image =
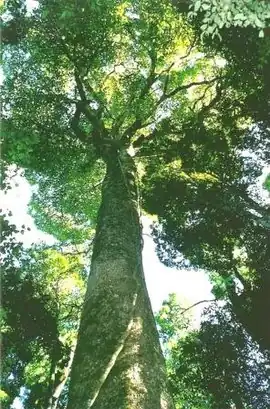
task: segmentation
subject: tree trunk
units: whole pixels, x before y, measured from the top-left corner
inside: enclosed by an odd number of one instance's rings
[[[69,360],[66,367],[64,369],[60,370],[60,377],[58,376],[57,382],[54,383],[54,387],[50,397],[50,400],[49,404],[48,409],[57,409],[59,401],[60,398],[67,381],[70,373],[71,367],[73,361],[75,349],[74,345],[71,349],[70,353]],[[59,368],[56,368],[55,371],[59,370]]]
[[[141,250],[142,246],[141,226],[138,214],[138,199],[136,187],[135,166],[133,160],[124,150],[118,154],[110,155],[107,161],[107,171],[102,190],[102,201],[99,213],[88,286],[80,324],[77,347],[71,372],[68,409],[172,409],[173,405],[167,391],[165,366],[143,273]]]

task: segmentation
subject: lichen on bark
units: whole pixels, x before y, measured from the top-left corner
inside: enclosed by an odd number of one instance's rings
[[[152,311],[145,283],[142,262],[142,246],[141,227],[138,212],[138,198],[136,184],[136,169],[132,158],[123,150],[107,157],[107,172],[103,184],[102,199],[98,220],[87,291],[81,319],[77,345],[71,373],[68,409],[171,409],[173,405],[167,390],[165,367]]]

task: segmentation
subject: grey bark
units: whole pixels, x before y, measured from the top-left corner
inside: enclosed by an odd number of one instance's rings
[[[142,243],[141,229],[138,211],[138,198],[136,188],[136,170],[132,158],[125,152],[108,155],[106,176],[103,184],[102,201],[99,213],[88,286],[82,314],[77,347],[71,372],[68,409],[172,409],[173,405],[167,390],[165,366],[152,311],[145,283],[141,257]]]

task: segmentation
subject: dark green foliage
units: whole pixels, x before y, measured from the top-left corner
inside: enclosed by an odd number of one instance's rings
[[[157,225],[154,231],[158,247],[158,253],[161,259],[170,265],[175,264],[179,265],[200,267],[218,273],[224,280],[224,293],[215,293],[219,298],[227,294],[235,306],[235,310],[255,339],[260,342],[263,348],[270,349],[270,337],[269,330],[266,324],[270,306],[268,294],[269,290],[269,255],[270,231],[268,226],[269,222],[269,209],[263,206],[248,196],[244,186],[238,186],[234,183],[228,183],[228,187],[210,175],[201,179],[183,176],[182,180],[174,179],[172,171],[169,178],[156,178],[151,191],[151,200],[160,197],[158,191],[163,192],[164,202],[160,200],[150,207],[150,211],[158,213],[162,222],[162,228]],[[238,281],[245,288],[240,296],[236,289]],[[186,259],[179,257],[179,251],[184,255]],[[173,203],[174,207],[167,205]]]
[[[29,261],[29,257],[24,253],[22,247],[13,237],[15,231],[15,226],[10,225],[3,216],[1,222],[2,244],[2,266],[1,271],[2,303],[1,307],[2,315],[2,323],[1,323],[3,334],[2,343],[3,347],[2,388],[8,395],[8,399],[4,401],[4,407],[9,407],[13,400],[19,393],[20,387],[25,384],[24,367],[34,358],[38,346],[44,350],[44,353],[54,354],[58,360],[62,354],[61,345],[58,340],[58,335],[54,303],[41,290],[40,286],[31,274],[29,274],[25,268]]]
[[[144,193],[145,207],[149,212],[158,214],[160,224],[154,228],[159,258],[168,265],[179,265],[200,267],[218,274],[223,278],[223,291],[220,286],[214,288],[218,297],[229,296],[235,307],[235,311],[253,337],[261,344],[262,348],[270,349],[270,334],[267,324],[270,307],[268,294],[270,286],[269,276],[270,208],[260,199],[255,183],[263,163],[268,163],[269,155],[269,91],[268,78],[265,73],[269,64],[269,38],[259,39],[251,29],[231,29],[224,32],[222,42],[208,39],[202,48],[205,52],[216,52],[227,60],[226,68],[229,74],[223,82],[220,97],[213,109],[186,125],[179,122],[177,132],[170,127],[163,129],[166,133],[164,152],[159,160],[148,162],[148,168],[152,175],[145,177]],[[245,288],[240,297],[236,289],[238,282]],[[247,120],[256,125],[249,128],[242,126]],[[241,30],[247,34],[246,38],[240,34]],[[235,36],[235,30],[240,32]]]
[[[269,174],[266,179],[264,183],[265,190],[266,188],[269,192],[270,190],[270,174]]]
[[[212,409],[230,409],[233,404],[238,408],[264,409],[270,405],[269,382],[269,356],[260,353],[257,345],[253,343],[247,333],[237,319],[229,305],[221,307],[218,304],[205,309],[200,330],[191,330],[181,335],[172,343],[171,331],[168,332],[167,327],[158,321],[162,338],[167,340],[167,345],[171,345],[167,354],[167,362],[169,379],[177,407],[181,408]],[[181,315],[174,311],[174,321],[181,319]],[[180,326],[175,325],[174,334]],[[171,320],[168,316],[168,321],[173,325]]]
[[[65,262],[62,267],[63,259],[55,253],[51,253],[45,248],[35,248],[26,251],[13,235],[18,231],[15,225],[10,224],[4,214],[1,218],[1,285],[2,289],[1,312],[2,350],[2,388],[7,395],[6,399],[2,402],[3,408],[9,408],[14,399],[19,393],[22,386],[27,390],[24,407],[28,409],[47,407],[53,390],[68,362],[73,341],[72,334],[77,328],[82,295],[79,281],[76,295],[72,295],[60,284],[65,285]],[[82,268],[75,259],[69,266],[72,280],[77,274],[81,274]],[[65,333],[69,334],[67,339],[62,337],[66,337]]]

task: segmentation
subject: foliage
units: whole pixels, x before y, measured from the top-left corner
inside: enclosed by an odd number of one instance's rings
[[[264,186],[266,190],[267,189],[269,192],[270,190],[270,175],[268,175],[264,182]]]
[[[168,325],[173,325],[170,317],[167,322],[160,322],[159,327],[162,338],[166,338],[169,346],[167,357],[168,375],[177,408],[220,409],[231,408],[233,403],[238,408],[265,408],[269,406],[269,363],[266,356],[259,353],[257,345],[253,343],[233,313],[229,305],[222,307],[218,305],[205,309],[200,329],[187,331],[181,334],[172,345],[171,340],[171,328],[167,331]],[[175,308],[171,308],[174,323],[180,321],[181,328],[181,317]],[[173,333],[177,333],[177,325]],[[166,304],[170,306],[170,299]],[[162,309],[158,315],[163,314]]]
[[[238,27],[243,27],[252,26],[259,30],[259,37],[264,37],[264,30],[267,26],[270,19],[270,7],[269,2],[257,0],[243,0],[239,1],[233,0],[192,0],[189,7],[190,9],[188,15],[190,19],[200,13],[204,14],[203,15],[201,30],[202,30],[202,35],[207,35],[211,33],[212,37],[219,35],[220,29],[231,26]]]
[[[172,13],[167,4],[152,7],[146,2],[139,5],[105,1],[104,3],[83,2],[81,8],[72,3],[57,6],[44,1],[29,19],[29,28],[25,37],[17,44],[8,44],[4,52],[5,60],[4,70],[7,79],[3,90],[9,95],[3,100],[7,110],[3,123],[4,155],[9,164],[14,162],[28,169],[28,180],[40,186],[33,199],[31,213],[37,216],[37,224],[49,233],[55,233],[61,241],[83,242],[90,233],[95,220],[100,196],[100,189],[93,187],[104,177],[104,165],[99,161],[101,140],[99,135],[102,131],[108,145],[111,138],[117,140],[123,135],[125,145],[138,128],[148,128],[142,122],[151,122],[151,117],[156,114],[155,101],[161,105],[158,96],[150,92],[154,82],[160,88],[165,79],[162,69],[167,67],[166,57],[171,58],[182,45],[179,38],[188,29],[174,17],[174,24],[170,25]],[[83,90],[86,99],[87,113],[83,107]],[[134,15],[140,14],[140,19],[129,17],[130,9]],[[99,22],[97,26],[89,26],[88,20]],[[168,90],[174,86],[177,75],[168,86]],[[157,16],[161,21],[160,26],[155,24]],[[136,46],[138,31],[142,34]],[[10,8],[14,16],[12,21],[17,19],[15,12]],[[194,74],[187,71],[187,79]],[[136,47],[136,60],[132,59]],[[186,80],[183,75],[177,82]],[[7,2],[7,10],[11,5]]]
[[[270,349],[270,336],[266,325],[269,308],[269,235],[269,206],[262,201],[256,190],[256,180],[259,175],[261,163],[269,163],[269,111],[268,107],[269,95],[268,79],[264,73],[269,64],[269,54],[262,51],[268,42],[267,38],[260,46],[252,31],[247,39],[249,47],[244,47],[243,38],[235,37],[231,31],[221,44],[217,42],[208,43],[203,49],[207,52],[214,49],[227,61],[226,68],[231,74],[226,80],[227,90],[215,104],[215,108],[204,113],[203,119],[190,121],[190,126],[179,124],[182,140],[173,144],[171,150],[168,142],[174,135],[175,130],[167,129],[171,133],[171,137],[166,139],[166,153],[163,160],[148,162],[148,171],[152,176],[145,176],[144,193],[145,206],[148,211],[159,215],[159,223],[154,230],[160,259],[169,265],[188,266],[192,265],[212,271],[212,277],[219,275],[223,279],[215,287],[215,292],[218,297],[228,296],[234,304],[238,315],[254,338],[266,349]],[[239,283],[245,290],[239,295]],[[181,161],[176,155],[181,150]],[[250,69],[246,70],[247,63]]]
[[[185,333],[190,326],[191,320],[190,314],[184,311],[185,309],[181,307],[176,295],[174,294],[169,294],[168,300],[164,301],[161,308],[159,312],[156,316],[156,320],[157,326],[159,330],[160,339],[164,348],[165,355],[174,345],[175,341],[180,337],[183,332]]]

